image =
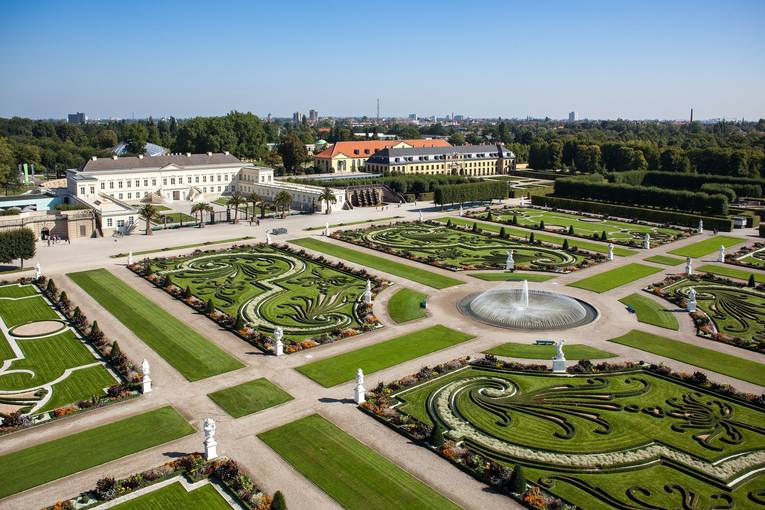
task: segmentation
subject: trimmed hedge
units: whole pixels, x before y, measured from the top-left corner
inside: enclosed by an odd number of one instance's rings
[[[722,185],[733,190],[738,196],[761,197],[765,186],[765,179],[761,179],[720,175],[651,171],[632,171],[608,174],[609,182],[647,186],[654,186],[662,188],[692,190],[696,191],[703,190],[705,185]]]
[[[690,214],[680,212],[629,206],[625,205],[594,202],[563,197],[547,196],[531,196],[532,204],[545,207],[556,208],[574,211],[606,215],[630,219],[637,219],[662,224],[668,224],[696,228],[698,224],[699,219],[703,219],[705,228],[710,229],[716,228],[720,231],[729,232],[733,230],[733,219]]]
[[[508,198],[508,192],[507,184],[502,181],[492,181],[488,180],[481,182],[464,184],[448,185],[439,186],[435,188],[434,202],[439,205],[468,202]]]
[[[555,196],[580,199],[585,198],[615,203],[627,203],[631,205],[645,206],[715,215],[728,215],[728,200],[726,196],[717,194],[711,195],[706,193],[683,190],[666,189],[609,182],[592,178],[576,178],[559,179],[555,183]]]
[[[509,188],[508,191],[509,198],[516,198],[536,196],[541,196],[553,193],[554,189],[552,186],[539,186],[541,187],[527,188]]]
[[[761,237],[765,237],[765,224],[760,224],[759,227],[759,236]]]

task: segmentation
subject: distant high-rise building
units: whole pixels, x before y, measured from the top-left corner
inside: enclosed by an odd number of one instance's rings
[[[416,121],[417,119],[417,114],[412,113],[408,115],[408,119]]]
[[[569,122],[573,122],[577,121],[577,113],[574,111],[568,113],[568,120]]]
[[[317,110],[311,109],[309,111],[309,121],[312,123],[317,123],[319,119],[319,114]]]
[[[294,112],[292,117],[293,119],[293,123],[297,125],[302,123],[304,116],[305,115],[301,112]]]
[[[87,117],[84,113],[80,112],[79,112],[72,114],[68,114],[68,123],[75,124],[82,124],[86,123],[87,119]]]
[[[463,115],[457,114],[459,115],[453,115],[453,120],[456,122],[462,122],[464,119],[464,115]]]

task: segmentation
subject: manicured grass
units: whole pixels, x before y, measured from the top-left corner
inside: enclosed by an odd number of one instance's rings
[[[266,444],[280,455],[294,468],[314,483],[342,506],[350,510],[381,510],[458,509],[456,505],[381,455],[357,440],[319,415],[311,415],[258,435]]]
[[[291,395],[276,385],[264,378],[259,378],[252,381],[208,394],[211,399],[233,417],[237,418],[251,414],[294,399]]]
[[[718,352],[714,350],[636,330],[633,330],[623,336],[609,340],[610,341],[652,353],[732,377],[760,385],[765,387],[765,365],[747,359]]]
[[[166,510],[189,509],[222,510],[231,510],[231,506],[216,490],[212,485],[208,484],[188,492],[179,481],[112,507],[116,510]]]
[[[163,212],[161,211],[166,211],[171,210],[171,208],[166,206],[160,205],[154,205],[154,208],[158,211]]]
[[[244,367],[242,363],[175,317],[129,286],[117,277],[104,269],[67,274],[73,281],[87,292],[102,306],[113,315],[190,381],[194,381]]]
[[[100,364],[73,371],[68,378],[52,386],[52,395],[49,401],[41,408],[37,412],[49,411],[68,404],[82,400],[89,400],[93,395],[101,396],[105,395],[105,390],[109,387],[119,382]]]
[[[445,223],[450,219],[453,224],[471,226],[475,223],[483,230],[497,234],[503,227],[508,235],[520,238],[527,238],[533,231],[535,240],[540,241],[558,246],[562,246],[565,239],[567,239],[570,247],[577,247],[584,250],[600,253],[608,253],[608,248],[607,243],[596,243],[574,237],[556,235],[536,230],[531,231],[518,228],[512,226],[490,223],[457,217],[445,217],[434,220]],[[618,246],[614,246],[614,254],[618,256],[627,256],[636,254],[638,251]]]
[[[556,277],[558,275],[552,275],[537,273],[502,272],[479,272],[477,273],[470,273],[470,276],[486,281],[521,281],[526,280],[530,282],[543,282]]]
[[[427,294],[420,293],[407,288],[402,288],[392,296],[388,303],[388,312],[392,320],[397,323],[401,323],[427,316],[427,312],[421,305],[422,301],[428,298]]]
[[[254,239],[251,235],[242,237],[228,239],[217,241],[212,241],[180,245],[156,249],[132,252],[134,256],[155,253],[167,251],[178,250],[202,246],[207,246],[219,244],[233,243],[238,241]],[[111,255],[110,258],[123,258],[129,255],[126,253],[118,253],[120,254]]]
[[[743,280],[748,281],[751,275],[754,274],[755,280],[758,283],[765,283],[765,274],[752,272],[739,269],[734,267],[711,264],[708,264],[697,267],[697,271],[705,272],[721,276]]]
[[[25,449],[0,456],[0,498],[46,483],[51,481],[182,437],[194,432],[194,428],[173,407],[164,407],[155,410],[30,447]]]
[[[179,212],[173,212],[171,213],[162,214],[156,224],[160,224],[160,225],[165,223],[165,218],[167,218],[166,222],[169,223],[193,223],[197,221],[197,219],[187,214]]]
[[[490,354],[507,357],[530,359],[552,359],[556,353],[556,345],[547,345],[525,344],[508,342],[483,352]],[[566,359],[570,360],[593,359],[602,359],[615,357],[614,354],[587,345],[579,344],[566,344],[564,347],[564,352]]]
[[[34,285],[18,285],[12,284],[8,285],[0,286],[0,298],[17,298],[33,296],[37,294]]]
[[[289,241],[289,242],[305,248],[350,261],[372,269],[378,270],[438,289],[441,289],[462,284],[465,282],[429,271],[370,254],[365,253],[334,244],[308,238],[303,238]]]
[[[353,379],[357,368],[361,368],[366,375],[398,364],[460,343],[472,339],[472,335],[453,330],[441,325],[435,325],[386,341],[298,367],[298,371],[325,387],[330,387],[349,380]]]
[[[633,308],[639,322],[645,323],[668,329],[679,330],[679,325],[677,319],[674,314],[667,310],[660,304],[646,296],[638,294],[632,294],[619,300],[620,302]]]
[[[737,237],[718,235],[706,239],[668,252],[679,256],[697,258],[717,251],[722,244],[727,248],[739,244],[744,243],[745,239]]]
[[[650,275],[662,271],[660,268],[635,263],[631,263],[626,265],[576,281],[567,285],[599,293],[605,292]]]
[[[10,330],[16,326],[32,322],[51,320],[55,320],[60,318],[50,307],[41,296],[35,296],[22,299],[10,300],[0,300],[0,316]]]
[[[676,266],[686,261],[679,258],[662,255],[654,255],[643,259],[648,262],[651,262],[663,265],[672,266]]]
[[[374,223],[404,218],[401,216],[390,216],[386,217],[379,218],[362,220],[350,222],[331,224],[328,226],[331,228],[347,226],[350,226],[367,223]],[[306,231],[310,231],[321,230],[325,228],[325,226],[317,226],[303,229]]]

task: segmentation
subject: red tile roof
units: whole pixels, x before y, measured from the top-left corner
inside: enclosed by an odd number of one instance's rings
[[[403,143],[410,147],[450,147],[450,145],[446,140],[440,139],[411,139],[407,140],[374,140],[352,141],[343,141],[337,142],[332,146],[313,156],[318,159],[329,159],[337,156],[341,154],[351,158],[356,157],[369,157],[379,150],[392,147]]]

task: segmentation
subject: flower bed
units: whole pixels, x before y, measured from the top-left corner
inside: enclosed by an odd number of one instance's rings
[[[193,483],[208,478],[220,483],[235,500],[246,509],[255,510],[270,510],[273,498],[259,490],[254,484],[249,474],[245,471],[233,460],[223,457],[208,461],[198,452],[166,462],[160,466],[118,480],[108,477],[99,479],[93,489],[68,500],[59,501],[45,510],[68,510],[92,508],[135,491],[181,475]]]

